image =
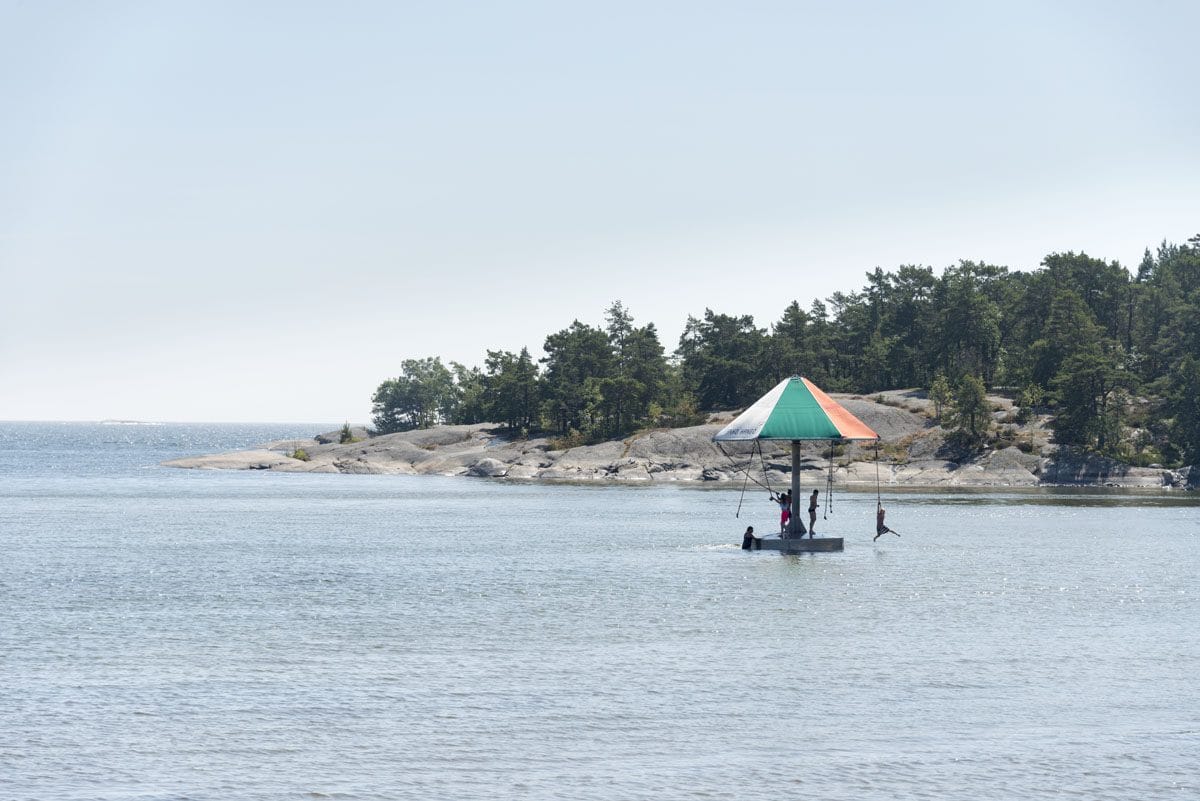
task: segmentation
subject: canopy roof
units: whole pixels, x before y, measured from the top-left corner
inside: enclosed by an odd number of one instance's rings
[[[714,441],[777,440],[823,440],[828,439],[875,440],[880,439],[875,432],[806,378],[793,376],[781,382],[715,435]]]

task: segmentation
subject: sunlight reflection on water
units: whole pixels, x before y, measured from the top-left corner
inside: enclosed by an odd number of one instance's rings
[[[1200,508],[1193,496],[1064,492],[889,493],[889,520],[904,536],[872,543],[874,493],[840,493],[819,530],[847,538],[845,552],[787,557],[735,547],[746,524],[772,530],[773,507],[758,495],[734,518],[738,494],[671,487],[543,487],[461,479],[237,474],[137,469],[159,446],[132,457],[80,473],[32,469],[0,484],[0,687],[0,798],[263,798],[317,794],[346,798],[774,798],[791,794],[830,799],[999,798],[1182,799],[1197,795],[1194,747],[1200,722],[1197,574]]]

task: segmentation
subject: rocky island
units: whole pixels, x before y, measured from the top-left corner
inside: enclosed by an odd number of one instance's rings
[[[713,415],[705,425],[639,432],[624,439],[556,450],[554,440],[546,437],[514,438],[493,424],[447,426],[376,436],[355,428],[356,442],[340,443],[337,432],[317,435],[311,442],[301,442],[304,458],[297,458],[297,440],[269,442],[258,449],[170,460],[162,464],[177,468],[266,470],[284,472],[416,475],[462,475],[511,480],[571,482],[743,482],[747,465],[753,478],[781,487],[787,479],[789,459],[785,444],[764,443],[763,459],[751,461],[748,447],[721,451],[711,439],[731,415]],[[1137,488],[1195,488],[1198,478],[1190,468],[1138,467],[1052,445],[1044,417],[1022,426],[1009,426],[1012,442],[1001,440],[980,452],[956,453],[932,415],[931,403],[914,389],[863,395],[835,395],[839,402],[881,435],[878,464],[874,444],[838,444],[833,453],[833,479],[837,487],[874,487],[877,474],[884,487],[992,487],[1099,486]],[[806,443],[801,469],[812,472],[806,486],[823,480],[829,468],[829,443]],[[991,396],[995,420],[1001,427],[1011,420],[1012,401]]]

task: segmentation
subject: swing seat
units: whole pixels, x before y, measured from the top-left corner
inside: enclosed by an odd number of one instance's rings
[[[820,552],[840,551],[844,550],[844,538],[820,537],[809,538],[805,536],[792,539],[769,538],[761,540],[761,550],[769,550],[787,553]]]

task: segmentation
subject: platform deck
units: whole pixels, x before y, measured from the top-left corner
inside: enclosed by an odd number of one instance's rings
[[[760,540],[761,548],[756,546],[755,550],[769,550],[787,553],[817,552],[840,551],[844,550],[844,538],[820,537],[809,538],[805,537],[791,539],[767,538]]]

